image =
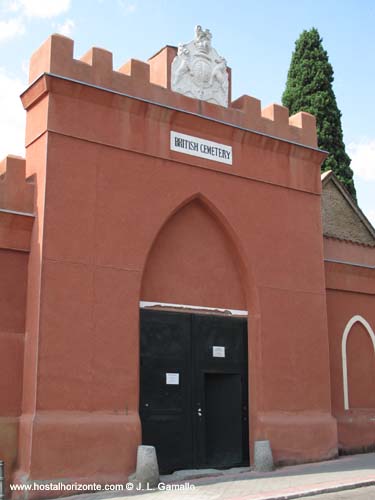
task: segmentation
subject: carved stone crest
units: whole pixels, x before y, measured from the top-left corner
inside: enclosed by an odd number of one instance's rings
[[[212,35],[208,29],[204,30],[198,25],[195,29],[195,38],[191,42],[184,44],[179,44],[178,48],[178,52],[172,63],[171,80],[171,86],[172,90],[190,97],[196,98],[224,106],[228,107],[228,77],[226,60],[218,54],[211,44]]]

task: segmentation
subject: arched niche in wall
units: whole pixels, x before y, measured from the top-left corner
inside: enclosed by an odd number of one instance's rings
[[[343,378],[344,406],[345,411],[351,408],[375,408],[375,335],[370,325],[362,316],[356,315],[351,318],[344,330],[342,340],[342,356]]]
[[[247,309],[244,287],[244,273],[241,259],[233,241],[226,227],[213,207],[202,196],[196,196],[185,204],[170,217],[161,229],[153,244],[146,263],[142,283],[141,300],[146,301],[229,309],[243,310]]]

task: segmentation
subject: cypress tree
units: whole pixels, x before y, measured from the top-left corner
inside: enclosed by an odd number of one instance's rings
[[[322,40],[317,29],[313,28],[308,31],[303,31],[295,44],[295,49],[293,53],[287,79],[286,87],[282,97],[282,104],[289,108],[291,115],[301,111],[305,111],[315,115],[317,123],[318,146],[330,153],[322,165],[322,171],[332,170],[348,190],[352,197],[356,200],[356,192],[353,180],[353,172],[350,166],[351,160],[345,150],[341,122],[341,113],[338,108],[335,95],[332,87],[333,79],[333,69],[329,61],[328,56],[322,45]]]

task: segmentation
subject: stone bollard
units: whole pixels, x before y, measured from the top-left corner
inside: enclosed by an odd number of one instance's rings
[[[140,445],[137,452],[137,463],[136,468],[135,481],[140,484],[141,488],[156,488],[159,483],[159,469],[157,460],[156,451],[154,446],[150,446]]]
[[[255,441],[254,448],[254,462],[255,470],[259,472],[268,472],[273,470],[274,468],[272,452],[269,440],[263,440],[261,441]]]

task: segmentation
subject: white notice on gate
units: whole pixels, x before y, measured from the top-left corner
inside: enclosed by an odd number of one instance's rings
[[[166,373],[166,384],[169,385],[179,385],[179,373]]]
[[[225,347],[223,346],[213,346],[213,357],[216,357],[225,358]]]

